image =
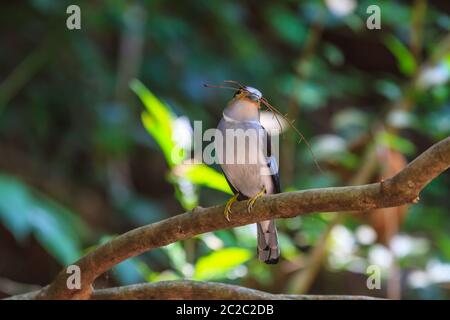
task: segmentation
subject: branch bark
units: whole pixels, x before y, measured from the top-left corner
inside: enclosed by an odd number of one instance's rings
[[[230,217],[232,222],[227,221],[223,214],[224,206],[216,206],[208,208],[199,207],[189,212],[155,223],[132,230],[115,238],[94,250],[74,263],[81,269],[81,290],[71,290],[67,288],[67,279],[69,275],[65,269],[59,273],[53,283],[36,293],[34,297],[40,299],[90,299],[92,292],[92,285],[96,278],[122,261],[152,249],[164,246],[177,241],[187,239],[199,234],[222,229],[232,228],[274,218],[288,218],[313,212],[360,211],[371,209],[399,206],[409,203],[416,203],[419,199],[419,193],[427,184],[450,166],[450,136],[432,146],[412,162],[396,176],[383,182],[359,186],[316,189],[283,193],[264,197],[257,201],[251,213],[247,213],[245,202],[236,203],[233,207],[233,212]]]
[[[146,283],[127,286],[104,289],[94,290],[90,298],[92,300],[377,300],[382,299],[367,296],[349,295],[321,295],[273,294],[257,290],[234,285],[210,282],[203,282],[187,280],[177,280],[173,281],[164,281],[153,283]],[[31,300],[36,298],[40,291],[36,291],[7,298],[10,300]]]
[[[176,300],[180,299],[195,300],[373,300],[378,298],[365,296],[347,295],[301,295],[279,294],[273,294],[257,290],[234,285],[210,282],[203,282],[184,280],[178,280],[176,281],[165,281],[154,283],[148,283],[108,289],[95,290],[91,298],[95,300],[148,300],[159,299]]]

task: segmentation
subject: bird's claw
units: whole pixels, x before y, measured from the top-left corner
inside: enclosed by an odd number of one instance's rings
[[[229,214],[231,214],[231,207],[234,202],[237,202],[237,197],[238,199],[239,194],[235,194],[227,203],[225,207],[224,214],[225,217],[227,221],[230,221]]]
[[[261,198],[266,193],[266,189],[264,186],[263,189],[259,192],[253,197],[248,200],[247,203],[247,211],[249,214],[252,210],[255,203],[257,199]]]

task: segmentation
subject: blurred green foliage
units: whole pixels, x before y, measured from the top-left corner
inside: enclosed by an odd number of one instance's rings
[[[253,256],[253,252],[247,249],[230,247],[228,248],[220,249],[200,258],[196,263],[193,278],[196,280],[220,280],[226,278],[230,271],[248,261]]]
[[[174,126],[176,122],[176,116],[171,112],[169,107],[164,104],[155,97],[142,83],[135,79],[131,83],[131,88],[139,97],[146,108],[146,112],[143,112],[141,117],[143,125],[149,133],[156,141],[164,154],[167,164],[173,170],[170,174],[170,180],[176,185],[180,202],[182,203],[183,207],[189,210],[194,208],[197,204],[197,196],[186,190],[191,190],[185,183],[192,183],[191,187],[198,186],[204,186],[231,194],[231,191],[224,176],[213,169],[203,164],[185,165],[184,161],[191,160],[186,157],[186,153],[191,151],[190,146],[184,148],[177,143],[174,133]],[[189,135],[189,129],[183,128],[185,131],[181,133]]]
[[[42,195],[38,194],[13,176],[0,175],[0,213],[0,220],[12,233],[15,237],[17,241],[23,243],[28,236],[33,235],[41,244],[45,248],[59,261],[63,264],[68,264],[74,261],[80,257],[82,252],[82,240],[87,236],[89,231],[82,221],[68,209],[56,203],[52,200]]]

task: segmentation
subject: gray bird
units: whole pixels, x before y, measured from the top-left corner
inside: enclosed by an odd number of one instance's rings
[[[236,91],[232,99],[223,112],[223,116],[217,128],[222,133],[223,143],[219,144],[220,139],[216,139],[216,151],[221,157],[220,164],[234,195],[227,203],[224,213],[228,221],[232,204],[237,201],[247,200],[247,208],[250,213],[256,200],[266,194],[280,193],[280,186],[277,162],[270,149],[270,137],[260,122],[260,102],[262,95],[260,91],[254,88],[246,86]],[[257,253],[259,260],[269,264],[274,264],[278,262],[280,254],[276,227],[274,219],[257,223]],[[245,132],[246,141],[238,140]],[[227,144],[229,146],[227,154]]]

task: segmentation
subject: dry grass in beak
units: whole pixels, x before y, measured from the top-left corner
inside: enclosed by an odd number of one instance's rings
[[[316,166],[320,172],[324,173],[323,172],[315,156],[311,146],[307,140],[301,132],[296,128],[294,124],[295,120],[290,120],[287,116],[287,115],[282,114],[279,110],[272,106],[265,98],[261,98],[260,100],[267,108],[267,109],[271,111],[276,119],[279,125],[281,130],[282,126],[280,121],[277,116],[279,116],[295,131],[300,138],[301,139],[297,142],[300,143],[303,141],[305,142]]]

